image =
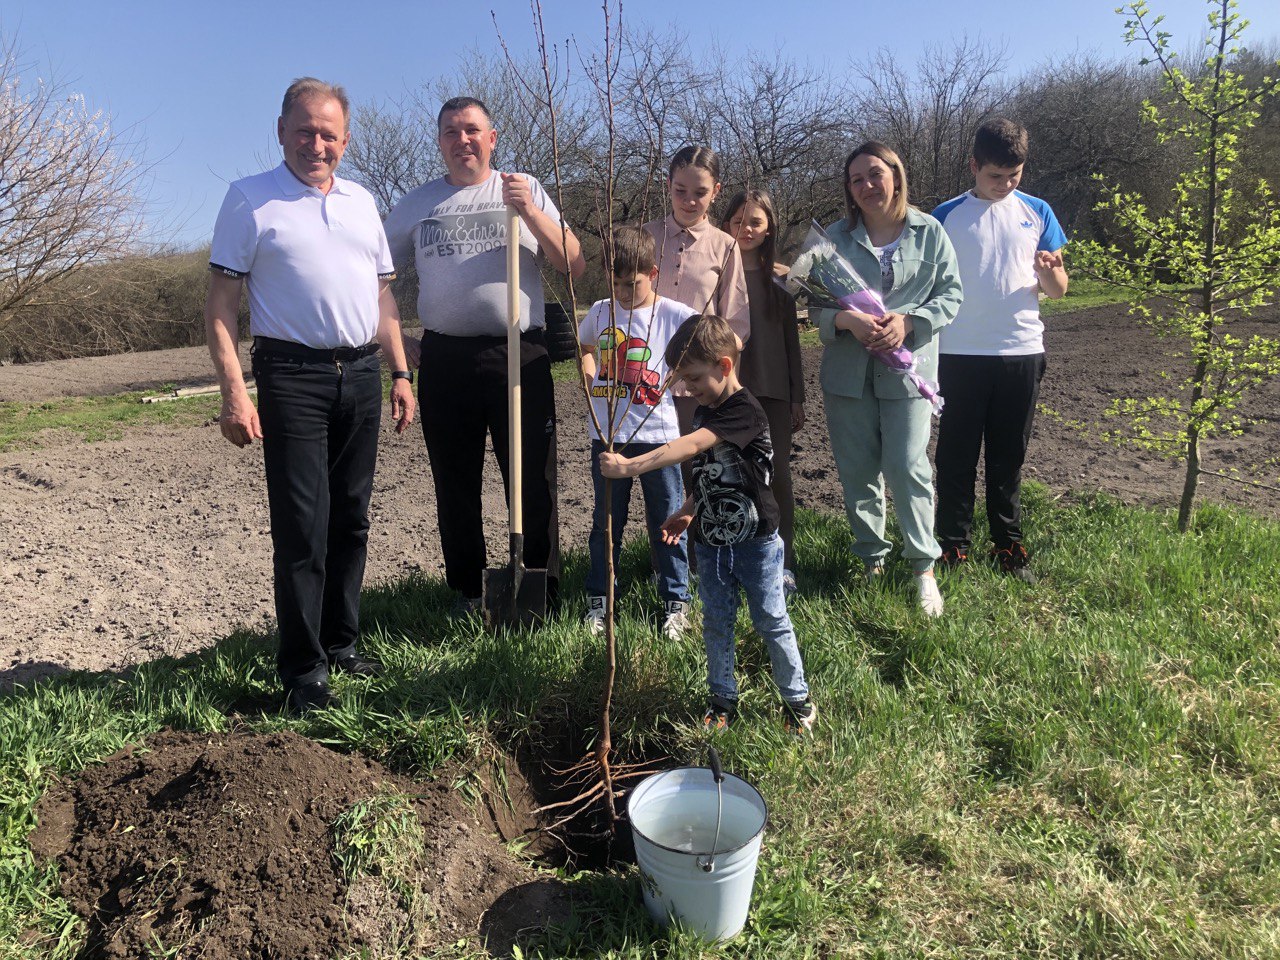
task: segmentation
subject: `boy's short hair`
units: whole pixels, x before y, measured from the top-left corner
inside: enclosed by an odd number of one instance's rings
[[[1024,126],[1006,118],[996,118],[981,124],[974,135],[973,158],[979,168],[989,164],[1003,168],[1015,167],[1025,164],[1029,151],[1028,132]]]
[[[656,267],[656,244],[653,235],[643,228],[632,226],[621,226],[614,231],[611,255],[606,245],[605,255],[615,277],[633,277],[638,274],[649,274]]]
[[[693,315],[683,322],[667,345],[664,355],[667,366],[672,370],[695,363],[713,365],[728,356],[736,365],[739,353],[736,336],[726,320],[712,314]]]

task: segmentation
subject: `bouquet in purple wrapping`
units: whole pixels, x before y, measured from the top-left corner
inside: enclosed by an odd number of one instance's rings
[[[803,296],[810,306],[853,310],[881,318],[888,312],[881,297],[837,250],[823,229],[815,222],[811,226],[802,248],[784,281],[786,288],[796,296]],[[872,357],[890,368],[904,373],[924,398],[930,401],[934,415],[940,415],[944,403],[937,384],[920,375],[913,354],[904,345],[894,349],[869,351]]]

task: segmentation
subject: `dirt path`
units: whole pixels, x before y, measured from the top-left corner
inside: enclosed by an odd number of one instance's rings
[[[157,389],[163,386],[186,386],[209,385],[216,383],[208,351],[204,346],[98,357],[63,360],[0,367],[0,401],[36,402],[59,397],[86,396],[105,396],[119,393]],[[241,350],[242,365],[248,370],[248,343]]]
[[[119,440],[92,444],[68,440],[0,458],[0,687],[67,669],[115,669],[162,654],[184,655],[244,625],[263,629],[272,619],[270,546],[260,446],[238,452],[209,424],[200,427],[135,429]],[[1050,359],[1041,402],[1065,418],[1096,423],[1112,395],[1152,391],[1168,348],[1110,306],[1052,319],[1047,340]],[[383,583],[416,572],[442,574],[431,481],[421,435],[416,429],[398,437],[385,427],[374,491],[367,584]],[[1102,490],[1136,503],[1173,504],[1180,467],[1106,445],[1094,436],[1041,416],[1026,473],[1059,491]],[[206,352],[198,348],[54,363],[30,367],[0,367],[0,399],[43,399],[68,389],[91,395],[208,378]],[[591,500],[582,401],[573,384],[561,384],[559,389],[562,543],[574,549],[586,545]],[[841,510],[842,498],[828,444],[817,382],[819,351],[806,355],[810,423],[799,436],[793,459],[799,503],[812,509]],[[1205,456],[1210,469],[1242,468],[1275,455],[1280,446],[1280,385],[1257,393],[1251,409],[1261,422],[1239,438],[1211,445]],[[1204,499],[1241,504],[1268,516],[1280,516],[1280,495],[1206,478]],[[505,544],[504,510],[496,470],[490,469],[484,488],[491,556],[501,556]],[[1280,313],[1262,321],[1272,327]]]

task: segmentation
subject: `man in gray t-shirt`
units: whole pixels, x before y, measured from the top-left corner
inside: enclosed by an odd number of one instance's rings
[[[580,276],[586,268],[576,236],[561,229],[560,214],[539,182],[530,176],[493,171],[489,163],[498,136],[483,102],[462,96],[445,102],[438,117],[439,146],[449,174],[407,193],[389,214],[385,227],[394,262],[402,269],[413,257],[419,278],[418,315],[424,329],[422,341],[405,343],[410,362],[418,364],[421,420],[434,481],[447,584],[458,593],[459,612],[477,610],[487,558],[480,508],[485,436],[490,436],[505,484],[508,474],[507,394],[506,207],[514,207],[521,217],[521,377],[523,392],[522,433],[524,469],[525,565],[546,570],[553,589],[559,573],[554,396],[544,336],[544,300],[539,266],[543,259],[560,272]]]

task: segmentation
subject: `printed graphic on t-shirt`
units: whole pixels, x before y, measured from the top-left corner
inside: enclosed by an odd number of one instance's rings
[[[505,205],[499,200],[456,206],[447,215],[426,217],[419,224],[418,248],[422,257],[467,257],[506,248],[507,222]]]
[[[608,398],[611,393],[619,399],[636,405],[656,406],[662,398],[660,374],[647,366],[654,353],[645,339],[637,337],[628,338],[622,330],[615,326],[603,330],[598,340],[599,364],[595,383],[591,392],[593,397]]]
[[[773,450],[766,416],[758,401],[745,389],[740,389],[713,408],[699,406],[694,412],[693,427],[695,431],[704,427],[718,438],[714,445],[691,460],[695,518],[693,533],[696,540],[711,546],[729,546],[769,535],[777,530],[779,518],[777,502],[770,489],[773,473]]]
[[[753,444],[745,452],[722,440],[694,459],[692,471],[699,539],[709,546],[730,546],[756,538],[760,520],[759,508],[750,493],[754,487],[750,480],[746,455],[755,456],[757,472],[766,487],[771,483],[772,467],[771,448]]]

